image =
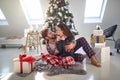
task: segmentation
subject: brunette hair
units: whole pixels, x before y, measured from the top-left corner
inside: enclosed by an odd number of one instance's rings
[[[65,40],[65,44],[68,45],[71,43],[75,42],[75,38],[71,37],[67,37]]]
[[[42,30],[41,33],[42,36],[45,40],[46,35],[47,36],[49,28],[46,28]]]
[[[66,25],[62,23],[58,24],[57,27],[58,27],[64,32],[62,33],[68,37],[73,37],[74,39],[74,35],[70,30],[67,25]]]

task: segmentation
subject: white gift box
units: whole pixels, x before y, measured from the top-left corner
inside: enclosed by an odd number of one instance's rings
[[[100,47],[105,47],[106,43],[106,42],[102,43],[95,43],[95,46],[93,47],[102,48]]]
[[[31,64],[28,62],[22,62],[22,73],[30,73],[32,71],[34,64],[33,63]],[[16,73],[21,73],[20,62],[19,58],[14,58],[13,61],[13,71]]]
[[[96,36],[103,36],[103,30],[93,30],[93,35]]]
[[[111,61],[110,60],[110,47],[103,47],[99,48],[95,47],[93,49],[96,54],[95,55],[97,59],[100,63],[107,62]]]
[[[100,47],[105,47],[106,46],[106,42],[102,43],[95,43],[95,44],[91,42],[91,47],[102,48]]]

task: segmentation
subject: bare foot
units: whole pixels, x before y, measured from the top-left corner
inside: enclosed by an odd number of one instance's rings
[[[96,66],[97,67],[101,67],[101,64],[98,62],[91,62],[91,64]]]
[[[101,67],[101,64],[96,60],[95,56],[92,56],[91,59],[91,64],[95,65],[97,67]]]

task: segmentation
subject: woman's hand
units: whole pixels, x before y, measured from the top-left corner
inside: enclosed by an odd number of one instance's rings
[[[71,52],[71,50],[73,50],[76,44],[76,42],[72,42],[74,43],[71,43],[67,45],[65,45],[65,51],[67,52]]]
[[[74,44],[72,43],[68,44],[70,45],[65,45],[65,51],[68,52],[69,52],[74,48]]]

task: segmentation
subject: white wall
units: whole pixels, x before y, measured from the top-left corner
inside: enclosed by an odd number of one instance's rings
[[[26,19],[23,11],[21,7],[20,2],[19,0],[0,0],[0,7],[5,15],[9,24],[8,26],[0,26],[0,37],[9,36],[23,36],[24,34],[24,28],[29,27],[29,26]],[[48,4],[47,0],[41,0],[43,11],[45,11],[47,9],[48,5]]]
[[[120,25],[120,9],[119,11],[120,0],[108,0],[107,5],[103,19],[103,22],[102,23],[98,23],[86,24],[82,21],[84,21],[84,14],[85,0],[69,0],[70,2],[70,12],[73,13],[74,18],[74,22],[76,27],[78,30],[80,35],[77,37],[82,36],[86,37],[88,41],[90,40],[90,36],[92,32],[93,29],[95,29],[95,27],[97,24],[101,25],[102,29],[104,29],[112,25],[116,24]],[[19,0],[0,0],[0,7],[3,11],[8,21],[9,25],[10,26],[0,26],[0,37],[5,36],[11,36],[16,35],[23,36],[24,28],[29,26],[25,18],[24,14],[20,5]],[[45,13],[49,5],[48,0],[40,0],[42,4],[42,6],[44,13]],[[115,36],[116,40],[118,38],[120,38],[120,28],[118,28],[116,33]]]
[[[0,36],[7,36],[20,35],[20,36],[23,35],[23,30],[26,25],[27,27],[27,23],[24,15],[19,3],[19,0],[0,0],[0,7],[3,11],[3,12],[5,15],[9,24],[8,26],[0,26]]]

